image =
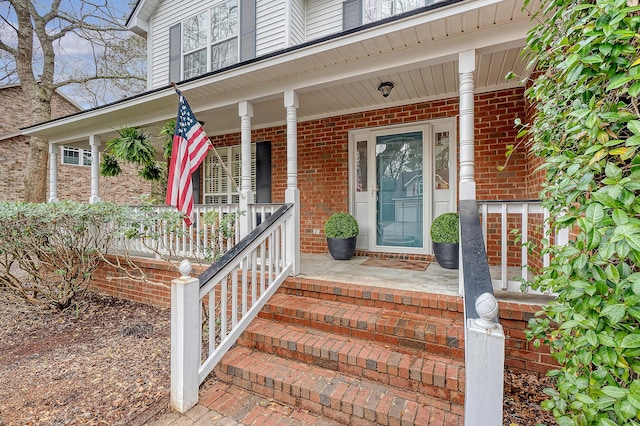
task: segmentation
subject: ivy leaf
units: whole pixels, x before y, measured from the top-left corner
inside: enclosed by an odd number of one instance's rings
[[[622,320],[626,313],[626,306],[621,304],[611,305],[606,307],[601,311],[600,316],[606,316],[612,324],[616,324]],[[616,267],[612,268],[617,271]]]
[[[628,94],[633,97],[637,97],[640,93],[640,81],[636,81],[630,86],[628,90]]]
[[[615,209],[613,212],[612,217],[614,221],[615,224],[619,226],[622,225],[626,224],[630,221],[626,213],[621,209]]]
[[[629,334],[624,337],[621,343],[621,347],[627,349],[640,348],[640,333],[632,333],[634,334]]]
[[[605,386],[600,390],[606,395],[613,398],[617,399],[621,399],[625,397],[627,392],[623,389],[619,387],[615,386]]]
[[[640,136],[640,121],[638,120],[632,120],[628,122],[627,126],[630,131],[635,135],[636,135]]]
[[[588,206],[586,213],[586,218],[595,224],[599,224],[603,220],[604,216],[604,209],[602,205],[598,203],[593,203]]]
[[[633,394],[628,395],[627,400],[628,400],[630,404],[639,409],[640,409],[640,395],[635,394],[631,393]]]

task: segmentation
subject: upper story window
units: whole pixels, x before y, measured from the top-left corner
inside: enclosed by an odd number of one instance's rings
[[[434,5],[445,0],[344,0],[343,5],[343,30],[349,30],[367,24],[397,15],[426,6]]]
[[[428,0],[401,0],[363,0],[363,18],[364,24],[377,21],[385,18],[403,13],[426,5],[433,2]]]
[[[237,0],[230,0],[218,4],[214,7],[205,12],[187,19],[183,25],[182,49],[184,62],[183,74],[185,79],[193,77],[237,63],[239,54],[238,41],[238,9]]]
[[[91,166],[91,153],[90,151],[77,148],[73,147],[65,146],[61,147],[62,157],[62,163],[65,164],[74,165]]]

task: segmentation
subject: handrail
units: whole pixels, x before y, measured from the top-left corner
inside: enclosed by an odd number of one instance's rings
[[[465,426],[502,425],[503,386],[505,339],[503,330],[497,319],[498,309],[497,301],[493,295],[493,289],[478,210],[478,206],[475,200],[461,200],[459,204],[460,213],[461,259],[464,298],[465,335],[465,372],[466,378],[465,401]]]
[[[181,413],[198,403],[198,388],[224,355],[233,345],[280,285],[294,271],[294,260],[288,247],[294,243],[294,204],[285,204],[271,214],[257,227],[197,278],[186,276],[172,281],[171,372],[171,405]]]
[[[493,287],[486,252],[482,230],[479,218],[477,205],[474,200],[462,200],[459,204],[460,214],[461,244],[464,284],[465,319],[474,319],[479,318],[475,305],[476,301],[481,294],[488,293],[493,294]]]
[[[199,276],[200,286],[200,300],[204,302],[208,298],[208,355],[199,367],[198,376],[201,384],[215,366],[259,312],[270,297],[289,274],[292,268],[291,259],[285,259],[286,249],[283,245],[287,243],[286,222],[292,218],[292,203],[282,206]],[[228,295],[229,283],[231,288],[230,301]],[[241,287],[237,286],[240,278]],[[218,308],[216,300],[220,301]]]

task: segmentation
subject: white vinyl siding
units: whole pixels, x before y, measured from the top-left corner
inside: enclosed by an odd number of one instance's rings
[[[307,6],[307,41],[313,40],[328,35],[337,33],[342,31],[342,0],[310,0]]]
[[[289,45],[294,46],[306,42],[305,15],[305,4],[303,0],[291,0],[290,9],[289,32]]]
[[[285,48],[285,25],[288,25],[285,21],[285,5],[284,1],[258,1],[256,7],[256,31],[257,35],[256,56],[258,57]]]

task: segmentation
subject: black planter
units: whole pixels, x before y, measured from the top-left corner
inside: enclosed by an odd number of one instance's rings
[[[356,241],[357,237],[352,237],[344,239],[336,238],[327,238],[327,243],[329,251],[332,256],[335,260],[348,260],[354,255],[356,246]]]
[[[440,266],[446,269],[459,269],[459,244],[441,243],[433,242],[433,247],[435,256],[437,261]]]

